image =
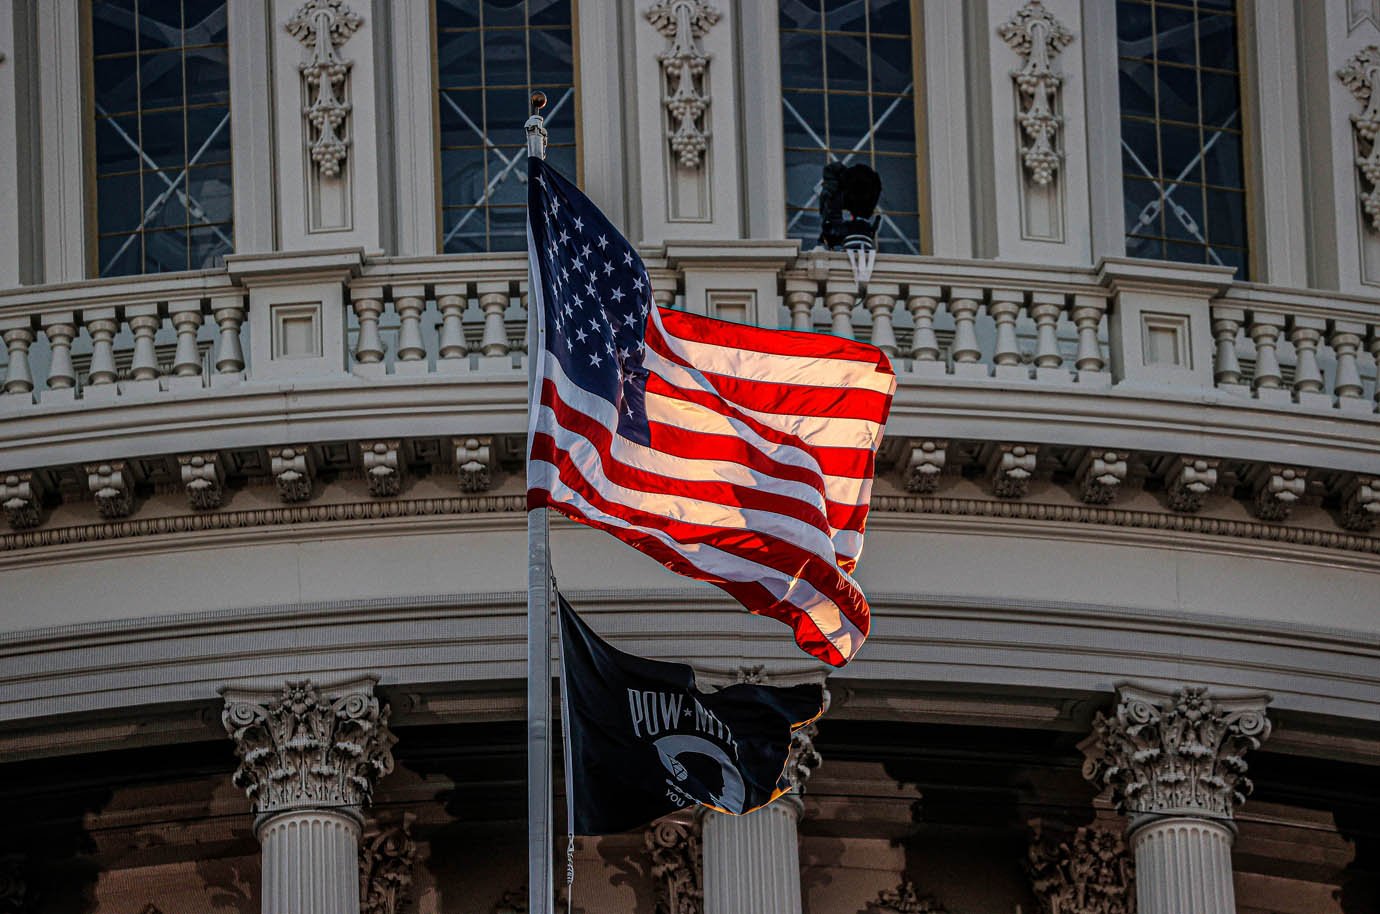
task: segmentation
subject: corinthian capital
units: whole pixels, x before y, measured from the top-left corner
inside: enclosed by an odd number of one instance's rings
[[[392,747],[397,741],[388,726],[389,708],[373,694],[372,680],[321,691],[309,681],[287,682],[279,695],[224,690],[223,724],[234,742],[240,763],[233,782],[245,790],[258,814],[295,809],[351,807],[362,808],[370,802],[375,781],[393,770]]]
[[[1119,809],[1127,816],[1172,815],[1229,820],[1252,789],[1244,757],[1247,751],[1259,747],[1271,732],[1266,696],[1229,699],[1214,698],[1203,688],[1187,687],[1170,694],[1136,687],[1120,687],[1114,716],[1097,715],[1091,739],[1083,745],[1088,755],[1083,774],[1099,785],[1110,786]]]

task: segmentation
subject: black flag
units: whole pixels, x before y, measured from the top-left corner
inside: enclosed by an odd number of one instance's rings
[[[683,807],[698,803],[736,815],[764,806],[789,789],[784,773],[793,730],[814,720],[822,711],[822,685],[813,684],[782,688],[738,683],[709,694],[699,691],[689,665],[644,659],[615,649],[598,637],[559,595],[562,648],[562,672],[566,709],[566,738],[569,742],[575,833],[585,835],[612,834],[632,829]]]

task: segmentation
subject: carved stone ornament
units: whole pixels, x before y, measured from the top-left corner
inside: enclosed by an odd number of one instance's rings
[[[401,489],[400,439],[382,441],[369,441],[360,443],[362,461],[369,492],[375,497],[389,497],[398,495]]]
[[[1216,699],[1203,688],[1187,687],[1170,694],[1133,687],[1121,687],[1114,716],[1096,715],[1083,775],[1101,786],[1110,786],[1118,808],[1126,815],[1176,815],[1231,820],[1234,810],[1252,790],[1244,755],[1262,744],[1272,731],[1266,712],[1267,698]]]
[[[1288,519],[1293,507],[1306,492],[1308,470],[1304,468],[1270,465],[1258,467],[1253,476],[1256,515],[1265,521],[1284,521]]]
[[[869,903],[859,914],[947,914],[947,910],[932,897],[920,895],[912,882],[906,881],[896,889],[881,892],[876,900]]]
[[[41,505],[42,487],[38,478],[30,470],[0,476],[0,505],[10,526],[14,529],[30,529],[38,526],[41,520]]]
[[[1361,531],[1370,531],[1380,519],[1380,478],[1369,476],[1355,476],[1344,488],[1342,496],[1341,525],[1348,530]],[[3,497],[3,487],[0,487],[0,497]]]
[[[1192,513],[1201,509],[1205,498],[1217,485],[1219,461],[1215,459],[1184,457],[1177,457],[1171,464],[1166,475],[1168,506],[1174,511]]]
[[[411,829],[415,816],[409,813],[398,823],[387,826],[374,822],[365,831],[360,846],[361,914],[398,914],[402,911],[413,881],[413,869],[416,859],[416,845],[411,836]]]
[[[1021,147],[1024,165],[1034,185],[1045,186],[1052,183],[1060,163],[1057,136],[1062,119],[1057,114],[1062,78],[1053,68],[1053,61],[1075,38],[1038,0],[1029,1],[998,29],[999,36],[1023,59],[1023,66],[1011,74],[1019,90],[1023,105],[1016,117],[1028,142]]]
[[[178,456],[181,477],[191,506],[195,510],[212,510],[222,506],[224,498],[224,472],[219,456],[216,451]]]
[[[492,487],[492,439],[488,437],[454,438],[453,443],[459,485],[462,492],[472,493],[486,491]]]
[[[1081,500],[1088,504],[1111,504],[1127,477],[1129,454],[1125,452],[1091,450],[1083,457],[1077,471],[1077,479]]]
[[[1375,89],[1380,80],[1380,48],[1372,44],[1356,54],[1336,74],[1363,106],[1362,112],[1350,116],[1353,127],[1355,150],[1355,161],[1363,180],[1360,199],[1372,229],[1380,231],[1380,144],[1375,143],[1380,127],[1380,102]]]
[[[85,469],[88,479],[88,487],[94,497],[99,514],[106,519],[116,519],[127,517],[132,511],[133,503],[132,482],[127,465],[124,461],[113,461],[109,463],[85,465]]]
[[[668,40],[667,49],[658,55],[663,71],[664,103],[670,119],[668,125],[670,146],[683,167],[693,169],[699,167],[706,151],[709,131],[705,115],[711,100],[705,86],[710,56],[701,49],[700,40],[720,18],[719,10],[702,0],[660,0],[645,11],[646,19]]]
[[[999,498],[1023,498],[1028,492],[1030,482],[1036,470],[1038,450],[1037,445],[998,444],[988,448],[985,461],[991,480],[994,495]]]
[[[280,695],[272,699],[226,692],[222,722],[233,740],[240,763],[233,782],[245,790],[258,814],[293,809],[364,807],[370,802],[375,781],[393,770],[392,746],[397,742],[388,725],[389,708],[372,694],[372,684],[358,684],[332,696],[323,694],[309,681],[287,682]]]
[[[909,460],[906,470],[904,482],[907,490],[919,494],[930,494],[937,491],[941,475],[945,466],[948,441],[943,440],[927,439],[912,442]]]
[[[700,914],[703,910],[703,881],[701,839],[698,818],[689,823],[670,818],[660,820],[647,829],[644,835],[644,846],[651,859],[651,874],[654,886],[655,914]]]
[[[270,449],[270,469],[278,488],[280,496],[284,502],[295,503],[309,500],[312,494],[312,465],[309,448],[304,445]]]
[[[1028,853],[1027,864],[1032,890],[1039,903],[1038,914],[1135,914],[1134,861],[1120,832],[1096,827],[1081,827],[1071,834],[1049,833],[1037,819],[1032,824],[1033,834]]]
[[[308,151],[323,177],[339,176],[348,149],[345,122],[352,106],[347,101],[347,79],[352,63],[340,57],[339,50],[360,27],[364,20],[341,0],[307,0],[286,23],[286,29],[308,49],[308,59],[298,67],[304,84],[305,102],[304,115],[308,124]]]

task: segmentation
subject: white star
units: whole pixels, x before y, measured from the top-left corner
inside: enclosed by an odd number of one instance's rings
[[[633,258],[630,250],[624,252],[624,259],[625,265],[631,266],[633,263]]]
[[[611,297],[617,302],[621,302],[621,301],[625,296],[619,288],[614,288],[611,293]]]
[[[542,175],[538,174],[535,179],[540,186],[545,187],[546,183]]]
[[[559,241],[562,243],[567,243],[569,240],[569,235],[563,228],[559,237]]]
[[[559,213],[560,201],[556,198],[552,198],[552,207],[551,211],[554,216]]]
[[[590,325],[592,330],[597,333],[599,330],[599,323],[597,318],[590,318]]]
[[[601,250],[602,251],[608,244],[608,240],[606,235],[600,235],[597,242]]]
[[[592,249],[590,245],[586,244],[582,247],[581,256],[588,257],[592,254]]]
[[[573,298],[574,304],[578,307],[583,308],[583,303],[581,297],[576,294]]]
[[[580,343],[584,343],[587,339],[587,335],[582,328],[577,328],[575,334],[576,338]]]
[[[635,276],[633,283],[633,287],[640,293],[643,289],[644,285],[640,277],[641,276]]]
[[[609,262],[605,261],[603,265],[603,271],[606,276],[610,275],[614,270],[613,265]]]
[[[583,230],[582,219],[578,217],[574,219],[574,224],[578,232]]]
[[[611,342],[606,341],[605,346],[607,352],[611,356],[615,355],[615,350]]]
[[[568,268],[562,267],[561,272],[561,277],[568,282],[569,278],[569,273]]]
[[[634,412],[629,401],[625,399],[624,405],[625,407],[625,415],[630,418],[634,416]]]
[[[596,296],[596,292],[593,280],[591,280],[586,287],[588,294],[592,297]]]
[[[602,360],[600,356],[596,353],[590,353],[590,360],[591,364],[597,367],[601,365]]]
[[[637,316],[630,312],[625,318],[624,322],[626,327],[634,327],[637,322]]]

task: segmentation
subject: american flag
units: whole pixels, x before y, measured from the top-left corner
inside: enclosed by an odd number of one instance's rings
[[[529,253],[536,282],[530,298],[538,316],[540,348],[529,431],[528,508],[549,507],[577,521],[604,530],[682,575],[716,584],[752,611],[790,624],[802,650],[837,667],[849,662],[861,646],[871,626],[867,599],[850,574],[860,555],[876,454],[896,382],[886,355],[871,345],[822,335],[754,328],[662,308],[653,303],[651,283],[638,253],[582,193],[538,158],[529,160]]]

